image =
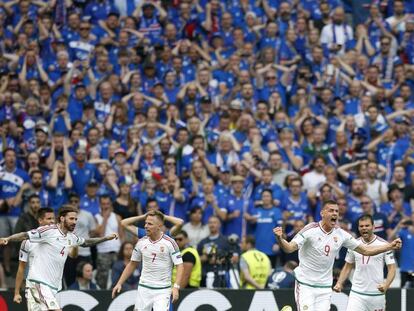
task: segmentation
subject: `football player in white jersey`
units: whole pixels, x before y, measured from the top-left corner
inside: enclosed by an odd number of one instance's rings
[[[18,270],[16,275],[14,297],[13,301],[19,304],[22,302],[22,298],[20,294],[21,285],[22,285],[27,264],[30,264],[29,257],[32,261],[34,255],[32,249],[39,244],[32,243],[28,240],[24,240],[21,244],[19,255],[19,263]],[[37,219],[40,226],[46,226],[54,224],[55,220],[55,215],[53,209],[49,208],[40,208],[37,214]],[[28,285],[26,283],[26,288]],[[27,299],[27,293],[26,296]],[[30,305],[30,303],[27,304]]]
[[[372,256],[395,249],[401,248],[401,240],[397,239],[390,243],[379,245],[367,245],[355,239],[348,233],[337,226],[337,222],[339,213],[337,203],[332,200],[325,202],[321,212],[322,220],[318,223],[311,223],[306,226],[289,242],[283,238],[283,231],[281,227],[277,227],[273,229],[280,246],[285,252],[291,253],[299,249],[299,265],[294,271],[294,275],[296,280],[295,289],[295,298],[298,311],[326,311],[330,310],[330,303],[331,299],[333,278],[332,273],[333,265],[336,257],[342,246],[353,250],[365,256]]]
[[[180,285],[183,271],[183,263],[178,246],[174,240],[163,233],[161,229],[164,223],[164,215],[158,211],[151,211],[146,214],[145,223],[146,236],[142,238],[137,242],[132,255],[131,260],[125,268],[122,274],[112,292],[112,298],[121,291],[122,285],[135,270],[139,262],[142,262],[142,270],[137,292],[137,296],[134,311],[162,311],[169,310],[170,298],[172,295],[172,302],[178,301]],[[171,280],[172,270],[174,265],[177,267],[176,281],[171,290]]]
[[[373,310],[384,311],[386,305],[385,294],[394,279],[396,271],[396,267],[393,252],[391,251],[373,256],[364,256],[349,249],[345,259],[346,262],[343,268],[336,284],[333,289],[338,292],[342,290],[344,282],[348,277],[353,268],[356,268],[352,278],[352,286],[347,307],[347,311],[369,311]],[[374,227],[372,215],[363,215],[358,220],[358,228],[361,236],[360,240],[367,245],[381,246],[388,243],[373,233]],[[387,265],[388,272],[387,277],[384,282],[384,265]]]
[[[29,310],[52,311],[50,310],[62,311],[56,299],[56,294],[61,288],[64,265],[71,248],[75,246],[89,247],[99,243],[117,238],[117,234],[113,234],[103,237],[86,239],[80,238],[73,234],[77,220],[77,209],[70,205],[64,205],[58,211],[58,225],[45,226],[26,232],[18,233],[6,238],[0,238],[0,245],[6,245],[10,242],[16,242],[28,239],[31,243],[39,243],[32,251],[34,255],[32,262],[30,264],[29,273],[27,279],[30,283],[28,290],[28,301],[33,302],[33,305],[29,306]]]

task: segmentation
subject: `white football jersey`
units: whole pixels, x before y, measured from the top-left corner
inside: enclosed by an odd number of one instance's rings
[[[65,235],[56,224],[37,228],[28,232],[30,242],[39,244],[32,249],[33,259],[31,259],[29,271],[27,279],[32,282],[36,283],[40,283],[48,286],[52,289],[56,291],[60,290],[62,283],[62,276],[65,262],[72,246],[78,246],[84,243],[85,239],[77,237],[77,236],[70,232]]]
[[[133,261],[142,261],[142,270],[139,285],[145,287],[159,289],[171,287],[171,278],[173,265],[178,265],[183,263],[178,245],[176,243],[173,239],[163,234],[159,240],[155,241],[151,241],[147,235],[138,241],[134,249],[131,259]]]
[[[391,251],[373,256],[365,256],[349,249],[345,259],[347,263],[355,264],[355,271],[352,278],[352,291],[360,294],[371,295],[383,295],[376,287],[384,281],[384,264],[388,265],[395,264],[394,253]],[[389,243],[377,236],[376,235],[370,243],[365,243],[365,241],[360,238],[361,242],[368,245],[379,246]]]
[[[324,231],[319,223],[314,222],[307,225],[292,239],[297,243],[299,250],[299,266],[294,270],[294,274],[297,281],[306,285],[316,287],[332,287],[333,278],[332,273],[333,265],[335,260],[342,246],[353,250],[360,245],[361,242],[357,240],[350,234],[338,227],[333,228],[329,233]]]
[[[21,261],[29,264],[33,259],[34,255],[33,253],[33,249],[38,245],[29,241],[31,240],[24,240],[21,244],[19,252],[19,261]]]

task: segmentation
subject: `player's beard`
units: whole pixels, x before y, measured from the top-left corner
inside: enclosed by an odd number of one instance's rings
[[[65,219],[63,224],[66,229],[71,232],[73,232],[75,228],[76,224],[74,224],[70,225]]]

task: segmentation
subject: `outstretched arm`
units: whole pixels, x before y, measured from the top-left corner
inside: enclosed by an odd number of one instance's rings
[[[373,256],[392,250],[396,250],[400,249],[402,245],[402,242],[400,238],[393,240],[391,243],[385,244],[378,246],[368,245],[362,244],[355,248],[355,251],[365,256]]]
[[[0,238],[0,246],[2,245],[6,245],[10,242],[21,242],[21,241],[29,239],[29,236],[27,232],[21,232],[4,238]]]
[[[83,247],[90,247],[109,240],[118,239],[118,235],[115,233],[112,234],[104,237],[101,237],[85,239],[84,243],[79,246]]]
[[[292,253],[297,250],[298,250],[298,246],[296,242],[292,241],[288,242],[283,236],[283,231],[282,227],[277,227],[273,229],[273,233],[274,233],[279,244],[283,251],[287,253]]]

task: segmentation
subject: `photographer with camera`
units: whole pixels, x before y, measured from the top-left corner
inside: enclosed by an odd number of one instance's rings
[[[238,270],[235,266],[237,265],[239,255],[238,236],[232,236],[229,239],[220,233],[221,229],[221,224],[220,219],[216,216],[211,216],[208,221],[208,225],[210,233],[208,237],[200,241],[198,245],[198,251],[203,266],[202,273],[202,286],[206,286],[208,288],[221,288],[238,287],[238,274]]]
[[[414,214],[412,214],[410,218],[403,218],[393,230],[390,235],[390,240],[394,239],[395,237],[399,237],[402,241],[402,246],[400,252],[400,258],[399,262],[400,268],[401,288],[414,288]]]

